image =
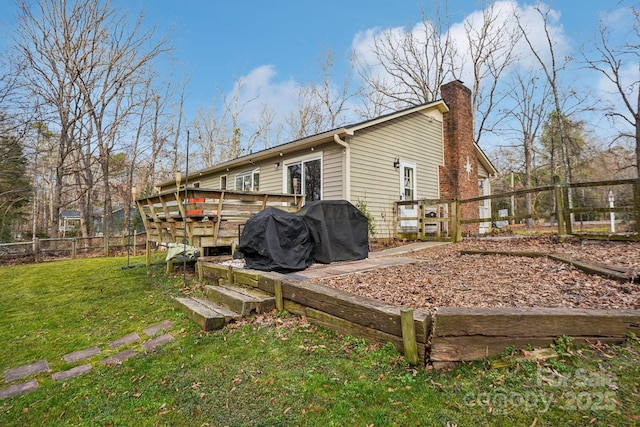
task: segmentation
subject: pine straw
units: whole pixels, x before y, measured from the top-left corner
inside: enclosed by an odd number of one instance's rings
[[[583,243],[576,241],[560,244],[554,243],[552,238],[536,237],[530,238],[489,239],[466,240],[460,243],[444,245],[407,255],[416,258],[416,263],[407,265],[379,269],[374,271],[316,280],[317,282],[353,293],[415,308],[430,309],[447,306],[466,307],[551,307],[617,309],[640,309],[640,283],[621,283],[614,280],[583,272],[572,266],[545,257],[537,258],[501,255],[461,255],[461,250],[488,250],[495,251],[565,253],[580,258],[625,269],[632,274],[640,275],[640,243],[613,242]]]

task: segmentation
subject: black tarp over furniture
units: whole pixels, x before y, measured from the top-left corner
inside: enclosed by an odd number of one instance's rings
[[[340,261],[365,259],[368,255],[368,224],[366,216],[346,200],[321,200],[309,202],[296,214],[304,220],[310,232],[313,245],[312,259],[321,263],[330,263]]]
[[[245,258],[247,268],[255,270],[284,272],[302,270],[309,266],[311,259],[312,244],[309,231],[303,219],[295,214],[272,207],[268,207],[248,219],[240,236],[238,250]]]

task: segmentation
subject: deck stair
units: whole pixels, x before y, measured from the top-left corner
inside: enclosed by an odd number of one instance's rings
[[[175,298],[175,304],[182,310],[186,312],[189,318],[197,324],[205,331],[220,329],[233,320],[255,313],[262,313],[270,311],[275,308],[275,299],[272,295],[261,290],[246,286],[222,284],[213,286],[205,285],[205,298],[190,297],[184,298]]]
[[[251,312],[260,313],[269,312],[275,308],[275,300],[274,296],[268,293],[252,287],[239,285],[222,284],[213,286],[209,285],[205,286],[205,294],[208,299],[214,301],[235,311],[244,316],[253,313]]]

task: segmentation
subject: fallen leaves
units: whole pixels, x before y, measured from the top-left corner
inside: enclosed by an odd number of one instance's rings
[[[537,307],[589,308],[610,309],[640,309],[640,286],[636,283],[620,283],[611,279],[586,273],[572,266],[544,257],[535,258],[503,255],[460,255],[461,250],[562,253],[601,264],[605,262],[636,275],[640,274],[640,242],[601,242],[585,244],[578,241],[557,244],[550,237],[516,238],[509,239],[484,239],[466,240],[460,243],[439,246],[405,255],[417,259],[414,264],[377,269],[373,271],[318,280],[323,284],[344,290],[352,293],[414,308],[433,310],[437,307]]]

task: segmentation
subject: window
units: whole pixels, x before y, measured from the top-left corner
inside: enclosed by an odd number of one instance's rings
[[[286,192],[290,194],[303,194],[306,202],[321,199],[321,159],[309,159],[286,164]]]
[[[414,169],[408,165],[403,168],[404,179],[403,192],[404,200],[414,200],[415,196],[414,191],[415,191],[414,176]]]
[[[227,177],[228,176],[224,175],[220,177],[220,189],[222,190],[226,190],[227,188]]]
[[[255,170],[241,173],[236,175],[235,182],[235,190],[240,191],[259,191],[259,169]]]

